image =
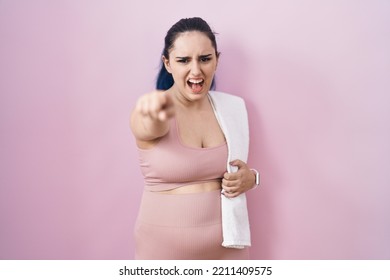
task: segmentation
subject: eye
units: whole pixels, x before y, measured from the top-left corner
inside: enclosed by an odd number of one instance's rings
[[[185,64],[189,62],[189,59],[187,58],[183,58],[176,61],[179,63]]]
[[[202,62],[207,62],[211,60],[213,58],[209,57],[201,57],[200,60]]]

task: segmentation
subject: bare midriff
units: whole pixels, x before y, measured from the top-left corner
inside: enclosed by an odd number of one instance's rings
[[[221,182],[219,181],[212,181],[208,182],[201,183],[186,185],[181,187],[170,190],[164,191],[160,191],[157,193],[166,194],[183,194],[196,193],[207,192],[216,190],[221,189]]]

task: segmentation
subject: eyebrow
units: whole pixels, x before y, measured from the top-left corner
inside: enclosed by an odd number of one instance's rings
[[[208,54],[206,55],[200,55],[199,58],[208,58],[206,57],[212,56],[212,54]],[[191,57],[188,56],[184,56],[186,57],[176,57],[176,59],[187,59]]]

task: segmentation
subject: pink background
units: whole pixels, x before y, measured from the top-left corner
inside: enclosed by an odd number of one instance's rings
[[[44,0],[30,1],[2,0],[0,4],[0,259],[132,259],[134,247],[132,232],[143,184],[134,141],[128,125],[130,111],[139,96],[153,89],[165,34],[169,27],[182,17],[201,16],[220,34],[216,37],[222,54],[217,75],[218,90],[237,94],[246,100],[250,118],[251,138],[250,165],[262,172],[262,187],[248,194],[253,240],[251,259],[390,259],[390,145],[390,51],[390,1],[282,1],[215,1],[203,0],[187,3],[179,0],[165,1],[56,1]]]

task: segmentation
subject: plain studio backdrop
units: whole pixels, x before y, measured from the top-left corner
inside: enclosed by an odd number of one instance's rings
[[[205,19],[216,32],[221,55],[217,73],[217,89],[243,97],[246,101],[250,120],[251,137],[249,165],[262,173],[262,187],[247,193],[253,243],[250,251],[252,259],[390,259],[390,253],[390,121],[390,1],[311,1],[307,0],[243,1],[133,1],[99,1],[1,0],[0,5],[0,259],[132,259],[134,250],[133,228],[143,188],[143,180],[134,139],[129,128],[129,114],[138,96],[153,90],[165,34],[170,27],[181,18],[199,16]]]

